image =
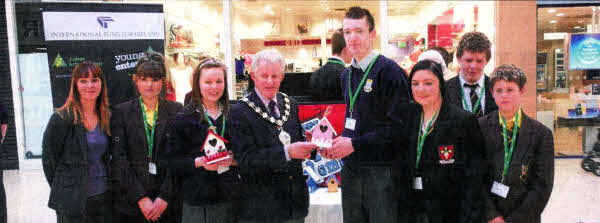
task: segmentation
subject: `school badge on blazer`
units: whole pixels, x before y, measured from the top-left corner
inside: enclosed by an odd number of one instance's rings
[[[453,157],[454,153],[453,145],[442,145],[438,147],[440,160],[439,159],[440,164],[450,164],[454,163],[454,161]]]
[[[371,79],[367,79],[365,85],[363,89],[364,89],[364,91],[368,93],[372,91],[373,90],[372,86],[373,80]]]
[[[522,165],[520,178],[523,183],[526,183],[528,170],[528,165],[526,164],[524,165]]]

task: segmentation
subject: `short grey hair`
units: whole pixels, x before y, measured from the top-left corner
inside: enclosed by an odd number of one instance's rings
[[[255,55],[252,61],[252,68],[253,72],[256,72],[259,62],[263,61],[267,61],[273,63],[280,63],[283,72],[285,69],[285,65],[286,65],[282,55],[276,50],[272,49],[267,49],[261,51]]]

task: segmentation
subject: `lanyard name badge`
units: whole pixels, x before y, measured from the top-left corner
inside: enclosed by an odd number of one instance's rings
[[[464,88],[461,84],[461,91],[463,102],[463,108],[468,111],[472,113],[477,110],[480,105],[485,89],[485,83],[483,83],[480,92],[479,97],[475,105],[471,105],[471,108],[469,108],[467,103],[468,103],[466,98],[465,97]],[[475,89],[470,89],[473,90]]]
[[[435,120],[438,114],[439,110],[438,110],[429,122],[424,130],[421,130],[423,123],[424,118],[422,112],[421,116],[421,120],[419,126],[419,132],[417,140],[417,154],[416,161],[415,170],[417,170],[419,166],[422,150],[425,140],[428,134],[432,124]],[[413,189],[418,190],[423,190],[422,177],[420,176],[416,176],[413,181]]]
[[[154,126],[151,131],[149,128],[146,114],[145,110],[145,105],[143,104],[143,100],[141,95],[139,99],[140,101],[143,118],[144,125],[146,136],[148,148],[148,157],[150,160],[149,164],[149,168],[148,170],[150,174],[156,175],[157,173],[157,169],[156,165],[152,160],[152,156],[154,141],[154,135],[157,124],[156,122],[157,118],[158,108],[154,113],[153,122]]]
[[[502,175],[502,178],[500,182],[494,181],[491,192],[503,198],[506,198],[510,188],[502,183],[506,175],[511,161],[512,155],[514,148],[518,129],[518,125],[520,118],[519,112],[517,112],[513,129],[512,141],[511,142],[510,147],[508,146],[507,131],[507,123],[505,119],[501,116],[500,117],[502,122],[503,134],[504,132],[503,139],[505,153],[504,154],[504,163]]]
[[[364,84],[367,77],[373,65],[379,56],[378,54],[371,62],[368,67],[365,73],[354,94],[352,94],[351,81],[351,73],[352,69],[351,68],[349,69],[348,78],[348,94],[350,102],[349,105],[349,116],[345,121],[345,128],[351,130],[355,130],[356,121],[357,120],[352,118],[352,114],[357,97],[360,91],[360,90]]]

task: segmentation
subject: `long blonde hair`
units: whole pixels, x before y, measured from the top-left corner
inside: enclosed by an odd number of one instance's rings
[[[101,79],[101,89],[100,94],[96,100],[95,111],[100,117],[101,128],[106,134],[110,135],[110,113],[105,78],[101,69],[97,64],[89,61],[84,61],[76,66],[73,70],[71,80],[71,84],[69,95],[64,105],[56,110],[60,113],[67,113],[73,117],[73,124],[81,124],[81,119],[83,116],[82,111],[81,98],[77,86],[77,82],[80,78],[93,77]]]

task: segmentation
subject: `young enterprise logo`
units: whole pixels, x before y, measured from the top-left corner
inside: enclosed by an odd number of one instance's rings
[[[109,22],[113,22],[115,20],[111,17],[107,16],[100,16],[96,18],[98,19],[97,20],[101,27],[105,28],[106,29],[108,28],[108,24]]]

